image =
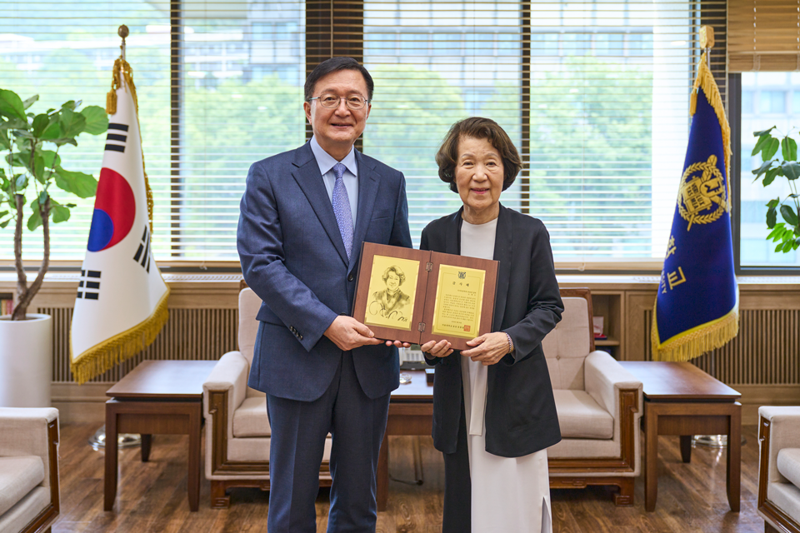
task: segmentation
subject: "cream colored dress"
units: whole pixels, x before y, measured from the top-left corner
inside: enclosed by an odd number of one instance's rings
[[[463,356],[461,362],[471,483],[471,516],[473,533],[551,533],[551,521],[549,481],[546,449],[523,457],[509,458],[493,455],[485,451],[485,412],[487,392],[488,367]],[[463,221],[461,233],[461,255],[486,259],[493,259],[497,223],[497,219],[484,224],[476,225]]]

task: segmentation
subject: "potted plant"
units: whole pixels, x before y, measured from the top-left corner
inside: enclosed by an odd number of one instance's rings
[[[50,404],[50,384],[52,377],[52,329],[50,316],[28,313],[28,308],[41,287],[49,265],[50,245],[50,224],[68,221],[74,204],[64,202],[61,198],[70,195],[86,198],[94,196],[97,188],[97,180],[89,174],[65,170],[61,165],[60,150],[66,145],[77,146],[76,138],[83,133],[98,135],[107,130],[108,118],[104,109],[98,106],[88,106],[79,110],[80,101],[68,101],[59,108],[36,114],[27,110],[39,99],[38,94],[23,101],[14,91],[0,89],[0,155],[3,161],[0,165],[0,228],[14,227],[14,262],[17,280],[15,306],[11,316],[0,319],[0,406],[41,406]],[[24,226],[33,231],[42,226],[44,255],[36,277],[30,285],[23,266],[22,243]]]
[[[754,132],[754,136],[759,138],[752,152],[752,156],[761,153],[762,165],[751,172],[756,175],[756,180],[762,179],[762,183],[765,187],[769,185],[778,177],[784,177],[788,182],[790,193],[783,199],[778,197],[769,201],[766,205],[767,209],[766,218],[767,227],[772,230],[766,238],[777,244],[775,252],[787,253],[800,248],[800,199],[797,188],[797,181],[800,176],[800,165],[797,161],[797,142],[788,135],[781,137],[771,134],[777,128],[774,126],[766,130]],[[777,222],[779,212],[783,221]],[[780,157],[775,157],[780,150]]]

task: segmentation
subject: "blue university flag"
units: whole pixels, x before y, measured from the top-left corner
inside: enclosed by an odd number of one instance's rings
[[[653,315],[652,342],[653,360],[686,361],[725,344],[738,334],[738,289],[734,271],[730,213],[729,163],[730,159],[730,131],[720,95],[703,53],[691,97],[690,113],[693,117],[684,168]]]

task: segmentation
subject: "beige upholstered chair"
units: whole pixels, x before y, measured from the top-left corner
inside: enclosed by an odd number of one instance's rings
[[[205,476],[211,483],[211,507],[224,508],[229,506],[230,500],[227,491],[233,487],[256,487],[269,491],[269,465],[270,427],[267,414],[265,394],[249,388],[247,384],[258,326],[256,315],[262,302],[252,290],[244,285],[239,297],[239,321],[238,340],[239,350],[224,354],[204,384],[204,408],[206,440],[205,451]],[[331,478],[329,470],[330,435],[325,448],[320,474],[320,486],[330,486]]]
[[[786,407],[762,406],[759,410],[759,447],[758,514],[765,519],[765,532],[800,533],[800,406]]]
[[[50,531],[50,527],[58,515],[60,507],[58,457],[59,428],[58,411],[53,408],[0,408],[0,532],[6,533]]]
[[[634,496],[634,480],[640,471],[640,420],[643,410],[642,384],[607,353],[594,350],[591,296],[589,289],[560,289],[565,308],[560,324],[543,340],[543,346],[553,387],[563,441],[548,449],[551,488],[584,488],[588,485],[614,485],[620,488],[615,500],[616,505],[632,505]]]

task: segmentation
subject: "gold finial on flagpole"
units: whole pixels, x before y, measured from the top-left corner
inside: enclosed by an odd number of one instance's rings
[[[715,46],[714,30],[712,26],[705,25],[700,28],[699,32],[700,42],[701,49],[705,52],[707,61],[707,66],[711,69],[710,60],[710,50]]]
[[[122,38],[122,42],[120,46],[121,52],[121,57],[124,61],[125,59],[126,45],[126,41],[125,41],[129,34],[129,28],[123,24],[118,29],[118,35]]]

